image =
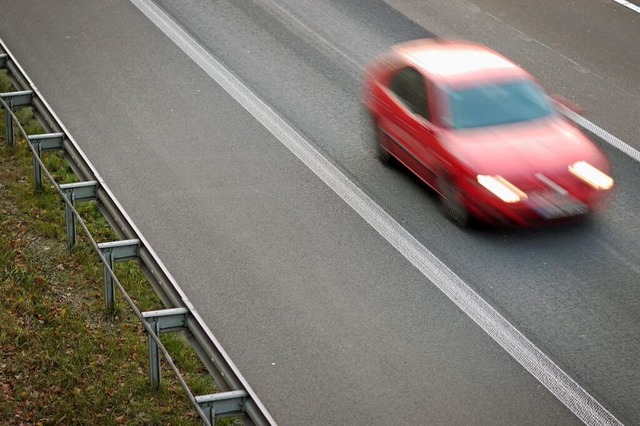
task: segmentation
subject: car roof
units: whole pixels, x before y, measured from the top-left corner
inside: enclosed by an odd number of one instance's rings
[[[487,78],[516,76],[525,77],[531,77],[528,73],[508,59],[494,51],[480,44],[463,41],[455,41],[439,39],[426,39],[412,41],[394,46],[394,51],[415,67],[442,81],[450,83],[462,82]]]

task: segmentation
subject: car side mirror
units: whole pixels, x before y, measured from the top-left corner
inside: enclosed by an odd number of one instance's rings
[[[557,94],[553,94],[549,97],[551,97],[555,104],[566,108],[575,113],[582,115],[585,111],[585,109],[574,103],[563,96]]]

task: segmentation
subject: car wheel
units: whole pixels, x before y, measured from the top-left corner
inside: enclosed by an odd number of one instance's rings
[[[374,126],[376,134],[376,139],[377,155],[381,162],[387,165],[393,165],[394,158],[384,147],[386,140],[388,137],[379,124],[377,120],[373,119]]]
[[[470,214],[464,205],[460,191],[452,182],[450,178],[446,177],[440,177],[438,180],[438,189],[443,210],[448,219],[458,226],[462,228],[469,226],[472,218]]]

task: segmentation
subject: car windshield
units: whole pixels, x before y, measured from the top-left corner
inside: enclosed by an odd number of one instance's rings
[[[466,129],[493,126],[534,120],[550,115],[553,109],[547,97],[534,82],[527,80],[520,80],[499,84],[490,84],[457,90],[450,90],[449,94],[451,109],[451,127],[458,129]]]

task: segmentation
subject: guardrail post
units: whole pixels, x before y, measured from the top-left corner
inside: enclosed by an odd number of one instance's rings
[[[13,122],[12,117],[9,111],[12,109],[12,101],[8,99],[7,104],[9,108],[4,110],[5,119],[6,139],[9,146],[14,147],[14,135]]]
[[[114,270],[115,262],[137,258],[140,241],[136,239],[99,243],[98,247],[106,261],[104,268],[104,279],[105,303],[107,312],[112,313],[115,308],[115,291],[113,283],[113,278],[111,274]]]
[[[155,340],[149,335],[148,338],[149,373],[150,380],[152,388],[158,389],[160,385],[160,356],[159,347]],[[160,334],[160,327],[158,318],[148,318],[150,319],[145,319],[149,325],[155,336],[159,338]]]
[[[59,186],[64,195],[70,203],[65,205],[65,219],[67,239],[67,247],[70,251],[75,246],[76,240],[75,216],[72,208],[75,204],[76,201],[96,200],[96,194],[98,182],[96,181],[85,181],[81,182],[68,184],[63,184]]]
[[[11,115],[11,111],[14,107],[31,105],[32,103],[33,91],[27,90],[29,91],[20,91],[16,92],[0,93],[0,96],[6,103],[9,108],[5,108],[5,119],[6,137],[8,145],[12,147],[15,145],[15,141],[13,125],[13,119]]]
[[[189,310],[185,308],[174,308],[155,311],[142,312],[142,315],[144,320],[149,326],[158,339],[161,332],[178,331],[187,330],[186,321]],[[149,372],[151,384],[153,388],[157,389],[160,384],[160,354],[158,345],[151,335],[148,336],[149,359]]]
[[[34,183],[36,191],[42,190],[42,171],[40,163],[38,160],[42,158],[42,152],[63,149],[62,141],[63,143],[64,133],[52,133],[50,134],[44,134],[28,136],[28,140],[34,148],[35,152],[33,155]]]
[[[12,108],[12,101],[10,98],[7,102],[8,108],[5,108],[4,114],[5,116],[5,121],[6,139],[9,146],[12,147],[14,146],[14,137],[13,120],[10,111]]]
[[[195,397],[196,401],[207,417],[211,425],[214,425],[217,417],[221,417],[238,416],[244,414],[244,406],[247,395],[247,392],[239,390],[237,391],[232,391]]]

